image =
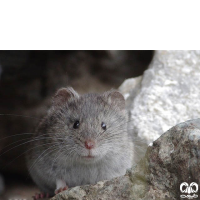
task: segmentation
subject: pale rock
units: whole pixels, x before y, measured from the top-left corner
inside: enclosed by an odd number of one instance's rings
[[[123,83],[119,89],[127,99],[127,108],[129,111],[129,129],[132,134],[146,141],[148,144],[156,139],[164,132],[178,123],[191,119],[200,117],[200,51],[156,51],[156,52],[148,70],[145,71],[143,77],[129,79]]]

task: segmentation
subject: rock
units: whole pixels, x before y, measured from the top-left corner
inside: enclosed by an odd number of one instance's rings
[[[119,88],[119,90],[123,95],[126,101],[127,110],[131,110],[130,109],[131,104],[136,96],[140,90],[141,86],[142,76],[138,76],[140,77],[132,78],[125,80]]]
[[[91,186],[78,186],[58,194],[50,200],[63,200],[67,199],[80,200],[105,200],[113,199],[120,200],[132,199],[135,200],[148,200],[152,199],[167,200],[173,200],[180,199],[180,195],[187,195],[180,192],[180,184],[184,182],[189,184],[194,182],[200,185],[200,132],[200,119],[192,120],[181,123],[172,128],[161,136],[160,138],[153,142],[152,146],[148,147],[145,157],[139,162],[137,166],[133,166],[130,170],[128,170],[125,176],[120,177],[107,181],[103,181]],[[200,191],[195,194],[200,196]]]
[[[129,128],[134,135],[146,140],[147,144],[148,144],[155,140],[165,131],[179,123],[190,119],[194,119],[200,117],[200,94],[199,90],[200,82],[200,51],[157,51],[148,69],[145,72],[140,82],[140,78],[136,78],[130,79],[123,84],[120,88],[125,97],[129,96],[127,99],[127,107],[129,111],[129,117],[131,122]]]

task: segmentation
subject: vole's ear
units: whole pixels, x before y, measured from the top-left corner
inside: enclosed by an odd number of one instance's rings
[[[120,110],[124,110],[125,108],[125,100],[122,94],[119,92],[115,90],[112,90],[105,92],[103,95],[106,99],[108,103],[112,105],[116,105]]]
[[[57,91],[53,98],[53,105],[55,106],[59,106],[72,100],[77,99],[79,98],[79,94],[71,87],[66,87],[68,88],[62,88]]]

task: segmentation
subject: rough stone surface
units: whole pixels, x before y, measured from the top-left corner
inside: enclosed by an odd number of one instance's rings
[[[109,181],[100,182],[95,185],[87,186],[75,187],[61,193],[52,198],[52,200],[62,200],[66,199],[81,200],[81,199],[88,200],[100,200],[109,199],[124,200],[128,199],[137,200],[148,200],[152,199],[167,200],[175,200],[180,199],[180,183],[185,182],[189,183],[195,182],[200,185],[200,132],[200,118],[195,120],[192,120],[181,123],[172,128],[161,136],[160,138],[153,142],[152,146],[148,147],[145,157],[139,162],[137,166],[133,166],[132,169],[128,170],[125,176],[119,177]],[[200,191],[195,194],[200,196]]]
[[[138,136],[147,142],[148,144],[158,138],[161,134],[177,124],[184,121],[197,118],[200,116],[200,94],[199,90],[200,82],[200,51],[157,51],[150,65],[148,70],[146,70],[141,80],[132,79],[132,85],[130,80],[124,83],[123,87],[120,88],[126,98],[128,95],[127,101],[127,107],[130,112],[130,124],[129,129],[131,129],[135,136]],[[136,81],[139,84],[135,84]]]

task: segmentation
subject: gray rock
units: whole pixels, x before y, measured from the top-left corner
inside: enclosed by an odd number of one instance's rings
[[[173,200],[180,199],[180,195],[184,195],[180,191],[180,184],[184,182],[190,183],[195,182],[200,186],[200,133],[200,118],[195,120],[192,120],[181,123],[172,128],[161,136],[160,138],[153,142],[152,146],[148,147],[145,157],[139,162],[137,166],[133,166],[132,169],[128,170],[125,176],[120,177],[107,181],[100,182],[95,185],[88,186],[74,187],[55,196],[52,200],[63,200],[67,199],[80,200],[105,200],[113,199],[120,200],[132,199],[135,200],[148,200],[152,199],[167,200]],[[200,192],[196,193],[200,198]]]
[[[149,144],[160,136],[161,134],[177,124],[184,121],[197,118],[200,116],[200,94],[199,90],[200,82],[200,51],[157,51],[150,65],[148,70],[146,70],[141,80],[131,79],[126,82],[120,87],[120,91],[127,97],[127,107],[129,111],[130,120],[131,122],[129,128],[134,135],[139,137],[144,140]]]

